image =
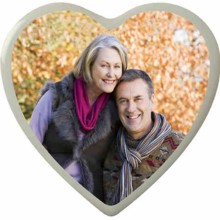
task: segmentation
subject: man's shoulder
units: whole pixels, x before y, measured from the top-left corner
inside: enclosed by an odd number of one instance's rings
[[[175,138],[181,139],[182,140],[185,136],[186,135],[182,132],[177,131],[175,130],[171,130],[171,132],[169,136],[171,136]]]
[[[185,134],[181,132],[174,130],[172,130],[170,134],[165,138],[163,143],[167,143],[174,147],[175,148],[181,143],[185,136]]]

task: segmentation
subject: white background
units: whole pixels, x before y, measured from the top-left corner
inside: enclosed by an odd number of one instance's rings
[[[80,218],[105,219],[110,219],[86,200],[56,173],[39,154],[27,138],[18,124],[10,108],[6,98],[1,79],[0,81],[0,184],[0,218],[5,220],[12,219],[32,220],[39,219],[63,219],[63,220]],[[165,220],[200,219],[208,219],[215,220],[220,219],[219,207],[220,189],[219,168],[220,170],[219,150],[220,146],[219,141],[219,130],[218,126],[220,121],[220,93],[218,88],[216,96],[210,111],[204,123],[193,140],[181,156],[167,172],[149,189],[140,197],[128,207],[113,218],[116,219],[132,219],[137,217],[157,220],[161,219]],[[43,5],[60,1],[39,0],[37,1],[23,0],[15,1],[9,0],[0,2],[0,47],[2,48],[3,43],[8,33],[21,18],[31,11]],[[199,16],[210,28],[220,45],[220,30],[219,25],[220,15],[216,0],[185,0],[165,1],[161,0],[158,2],[172,3],[188,9]],[[105,17],[112,18],[120,15],[135,6],[156,2],[148,0],[137,0],[133,1],[127,0],[73,0],[64,2],[79,5]]]

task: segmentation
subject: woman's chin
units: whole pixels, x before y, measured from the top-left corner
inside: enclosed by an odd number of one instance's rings
[[[114,87],[110,88],[103,88],[103,93],[112,93],[115,87],[113,88]]]

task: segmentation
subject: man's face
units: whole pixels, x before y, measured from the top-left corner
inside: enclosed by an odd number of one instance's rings
[[[148,85],[144,80],[140,78],[130,82],[123,82],[117,87],[116,94],[116,101],[118,109],[119,117],[123,125],[129,134],[135,139],[141,138],[143,136],[148,132],[152,125],[151,114],[153,107],[153,95],[149,98],[148,89]]]

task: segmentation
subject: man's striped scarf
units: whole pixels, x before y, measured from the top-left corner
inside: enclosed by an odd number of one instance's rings
[[[120,156],[123,162],[122,166],[119,180],[116,192],[114,198],[114,203],[118,203],[129,195],[133,191],[132,180],[132,175],[131,173],[132,169],[137,169],[142,160],[148,156],[154,150],[162,144],[165,138],[169,135],[171,131],[171,127],[163,115],[156,113],[152,112],[152,116],[154,124],[150,132],[146,134],[146,135],[135,148],[129,148],[126,143],[125,138],[125,128],[120,128],[117,135],[117,139],[116,146],[118,150]]]

